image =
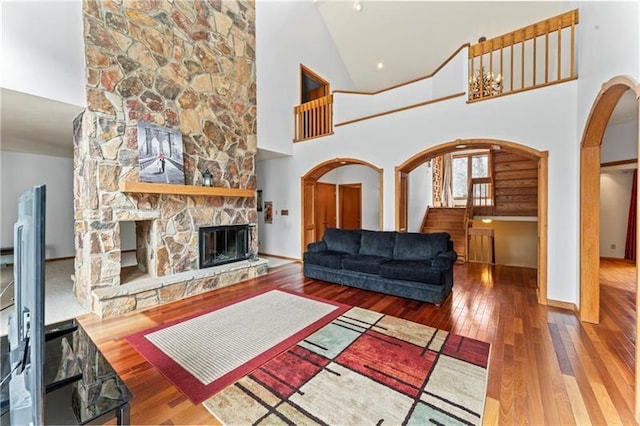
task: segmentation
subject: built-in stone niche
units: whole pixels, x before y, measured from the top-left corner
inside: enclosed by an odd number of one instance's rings
[[[138,279],[153,277],[149,273],[156,270],[154,263],[154,259],[149,255],[151,252],[148,248],[151,239],[150,232],[152,225],[152,221],[122,221],[118,223],[120,230],[121,264],[120,281],[120,286]]]

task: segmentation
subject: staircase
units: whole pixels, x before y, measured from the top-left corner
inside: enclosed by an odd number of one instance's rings
[[[423,220],[421,228],[421,233],[445,232],[449,233],[454,245],[454,249],[458,255],[458,260],[462,262],[466,262],[466,245],[467,239],[466,235],[467,217],[467,209],[463,207],[457,208],[446,208],[428,207]]]

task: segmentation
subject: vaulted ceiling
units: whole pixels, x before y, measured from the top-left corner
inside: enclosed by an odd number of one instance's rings
[[[570,2],[552,1],[527,2],[509,1],[370,1],[318,0],[316,4],[358,91],[372,91],[398,84],[431,73],[460,46],[466,43],[474,43],[482,36],[490,38],[504,34],[573,9],[575,5]],[[380,70],[376,66],[381,60],[385,66]]]

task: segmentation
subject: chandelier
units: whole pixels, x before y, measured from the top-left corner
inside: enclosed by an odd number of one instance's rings
[[[471,76],[469,79],[469,87],[470,99],[474,99],[492,96],[502,93],[503,84],[503,78],[501,74],[495,75],[491,72],[487,72],[483,66],[481,69],[476,72],[476,75]]]

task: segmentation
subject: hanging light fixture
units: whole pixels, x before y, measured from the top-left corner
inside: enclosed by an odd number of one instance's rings
[[[498,73],[496,77],[493,72],[486,71],[484,67],[481,67],[474,75],[469,78],[469,88],[470,98],[474,99],[496,95],[502,93],[503,85],[503,79],[502,75]]]
[[[475,75],[469,76],[469,91],[470,99],[476,99],[496,95],[502,93],[503,85],[503,77],[499,72],[496,77],[492,71],[486,71],[483,65],[482,67],[476,71]],[[484,43],[487,39],[483,36],[478,39],[478,43]]]

